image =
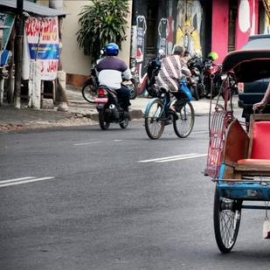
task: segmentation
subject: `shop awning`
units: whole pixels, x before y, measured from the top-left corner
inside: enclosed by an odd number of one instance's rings
[[[28,13],[31,14],[35,14],[41,16],[65,16],[67,13],[63,11],[55,9],[54,9],[24,0],[23,5],[23,10]],[[3,7],[5,7],[9,9],[13,12],[16,13],[17,5],[17,0],[0,0],[0,8],[2,12],[4,12]]]

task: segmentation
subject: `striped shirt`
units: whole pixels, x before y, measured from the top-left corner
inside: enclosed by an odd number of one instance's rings
[[[181,60],[179,56],[177,55],[170,55],[172,56],[168,56],[162,60],[162,65],[158,75],[156,78],[156,82],[159,86],[164,85],[168,86],[171,92],[177,92],[179,89],[179,81],[182,76],[182,69]]]

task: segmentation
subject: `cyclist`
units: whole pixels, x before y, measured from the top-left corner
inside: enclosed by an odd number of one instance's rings
[[[126,111],[129,117],[128,108],[131,105],[130,100],[130,90],[126,86],[122,84],[123,79],[128,80],[132,78],[131,72],[130,70],[124,61],[117,57],[119,52],[119,48],[117,44],[113,43],[109,43],[104,47],[105,53],[105,57],[100,60],[96,67],[98,75],[99,84],[104,85],[108,87],[117,91],[117,95],[122,101],[122,107],[125,113]]]
[[[187,89],[182,89],[180,80],[184,74],[185,76],[190,77],[191,73],[186,64],[185,58],[185,49],[181,46],[176,45],[173,51],[173,55],[168,56],[163,59],[162,62],[161,68],[156,78],[156,82],[159,87],[163,85],[167,86],[170,92],[179,100],[184,94],[188,101],[192,100],[192,93]],[[171,105],[170,109],[175,111],[174,105]]]

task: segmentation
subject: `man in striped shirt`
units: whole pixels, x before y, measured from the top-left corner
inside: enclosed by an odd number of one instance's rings
[[[172,92],[174,96],[178,99],[180,98],[181,94],[183,94],[183,90],[181,89],[179,84],[180,82],[181,77],[184,75],[188,77],[192,75],[186,64],[184,57],[185,49],[181,46],[175,46],[173,53],[173,55],[168,56],[163,59],[162,62],[161,68],[157,77],[156,78],[156,82],[158,86],[160,86],[164,85],[168,87],[170,92]],[[188,99],[192,100],[192,95],[190,91],[188,92],[184,92]]]

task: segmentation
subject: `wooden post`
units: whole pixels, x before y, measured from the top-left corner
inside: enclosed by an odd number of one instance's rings
[[[22,64],[23,44],[23,36],[24,28],[23,7],[23,0],[17,0],[17,8],[16,27],[15,48],[15,79],[14,100],[14,104],[16,108],[20,109],[21,107],[21,88],[22,68]]]

